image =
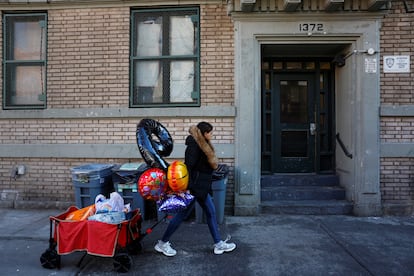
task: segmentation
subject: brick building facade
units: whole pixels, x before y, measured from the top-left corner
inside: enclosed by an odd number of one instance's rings
[[[355,202],[357,215],[400,213],[413,213],[414,201],[412,134],[414,111],[411,97],[414,85],[412,60],[410,73],[383,73],[381,58],[385,55],[412,55],[414,49],[413,16],[404,6],[404,2],[347,0],[338,9],[328,10],[310,0],[306,0],[291,12],[281,1],[223,1],[33,1],[10,1],[0,3],[4,27],[5,15],[38,13],[47,14],[46,83],[42,84],[46,93],[46,105],[42,108],[10,108],[4,105],[0,113],[0,177],[2,205],[21,207],[64,207],[74,203],[70,167],[93,162],[120,164],[130,162],[142,161],[136,143],[136,125],[143,117],[157,119],[169,130],[174,140],[174,151],[166,161],[182,159],[188,127],[202,120],[207,120],[215,126],[214,142],[221,163],[227,163],[231,168],[226,197],[226,214],[256,214],[260,211],[261,143],[261,57],[265,50],[260,50],[261,45],[299,45],[310,42],[322,47],[326,44],[330,50],[338,49],[333,55],[348,53],[354,48],[375,48],[377,71],[369,74],[367,83],[359,81],[352,68],[365,68],[356,54],[347,58],[347,65],[336,69],[335,80],[336,101],[341,103],[335,105],[336,134],[339,130],[356,158],[347,160],[338,146],[333,152],[333,161],[350,200]],[[162,9],[174,10],[182,7],[194,7],[199,9],[199,104],[183,106],[173,104],[161,106],[131,107],[131,32],[133,28],[131,10]],[[378,100],[376,111],[362,112],[349,123],[345,110],[360,98],[360,92],[346,96],[342,91],[363,89],[366,85]],[[291,22],[295,27],[304,22],[317,22],[335,34],[316,34],[292,33],[291,27],[276,22]],[[370,124],[373,117],[380,127],[368,131],[365,141],[358,141],[359,131]],[[13,178],[10,173],[19,165],[25,165],[26,173]],[[354,16],[370,27],[349,24],[348,15]],[[359,83],[360,87],[352,88],[342,82],[349,81]],[[346,22],[354,31],[340,29],[341,22]],[[3,28],[1,48],[5,51],[5,28]],[[367,97],[357,109],[372,104]],[[357,151],[370,153],[371,149],[377,153],[359,157]],[[372,11],[367,5],[372,2],[380,3]],[[372,149],[369,140],[378,140]],[[250,36],[258,43],[250,46]],[[0,96],[2,103],[6,100],[4,91]],[[360,128],[344,131],[360,123]],[[357,169],[371,163],[367,169]],[[293,49],[288,55],[297,56]],[[2,77],[3,91],[6,89]]]
[[[401,74],[395,73],[381,73],[381,79],[380,83],[381,91],[381,134],[380,138],[383,145],[383,152],[381,155],[381,192],[382,202],[389,208],[384,208],[386,211],[413,214],[414,185],[413,178],[413,156],[411,152],[413,140],[412,130],[414,119],[412,110],[413,100],[413,67],[412,64],[410,73]],[[390,11],[384,18],[381,30],[381,55],[410,55],[412,58],[413,48],[413,26],[414,22],[411,4],[411,14],[410,11],[410,1],[401,1],[393,3],[393,7]]]
[[[2,152],[1,157],[2,193],[5,205],[14,204],[20,206],[66,206],[75,201],[70,168],[80,165],[94,162],[119,164],[142,161],[136,142],[136,125],[143,117],[150,117],[161,122],[173,136],[175,150],[167,161],[183,158],[184,141],[188,133],[189,126],[205,119],[215,125],[215,144],[225,145],[221,152],[226,151],[226,145],[234,143],[234,129],[233,57],[232,24],[222,5],[215,3],[200,6],[202,30],[200,48],[201,55],[200,70],[201,74],[200,87],[203,92],[201,107],[177,108],[129,109],[129,88],[130,6],[121,6],[114,1],[109,7],[97,1],[90,2],[96,2],[96,6],[88,4],[70,5],[62,7],[53,3],[49,6],[36,3],[25,5],[16,4],[12,7],[8,6],[4,13],[47,11],[48,20],[47,49],[47,108],[40,110],[3,110],[0,123],[3,130],[1,136]],[[14,178],[10,177],[11,171],[18,165],[24,165],[27,169],[25,175]],[[232,156],[224,152],[220,157],[220,162],[233,166]],[[229,182],[227,205],[232,206],[234,185]],[[216,30],[219,25],[221,29],[219,34]]]

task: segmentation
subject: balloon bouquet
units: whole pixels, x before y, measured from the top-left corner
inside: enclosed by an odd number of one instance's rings
[[[158,210],[169,213],[175,213],[187,207],[194,198],[187,190],[189,177],[186,165],[180,161],[175,161],[170,165],[162,158],[169,156],[173,149],[173,141],[167,129],[160,123],[152,119],[142,119],[137,126],[136,135],[138,148],[144,160],[149,168],[142,173],[138,180],[138,186],[140,194],[144,199],[151,200],[155,200],[159,206]]]

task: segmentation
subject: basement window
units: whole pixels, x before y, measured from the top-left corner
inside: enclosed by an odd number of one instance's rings
[[[133,10],[131,16],[131,64],[130,107],[169,106],[199,106],[199,62],[200,58],[199,47],[199,8],[178,8],[176,9],[165,9]]]
[[[3,109],[40,109],[46,107],[46,51],[47,15],[44,13],[37,13],[33,14],[3,14],[3,55],[4,59],[3,66],[4,77],[3,82]]]

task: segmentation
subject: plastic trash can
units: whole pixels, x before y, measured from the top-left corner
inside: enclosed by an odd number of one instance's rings
[[[146,163],[127,163],[120,166],[117,166],[112,169],[112,179],[115,191],[119,193],[123,198],[125,204],[131,204],[131,209],[133,210],[139,208],[141,212],[142,217],[145,218],[145,202],[139,192],[138,187],[138,180],[144,171],[148,168]]]
[[[228,178],[228,173],[224,174],[221,179],[219,179],[213,180],[212,185],[212,196],[214,205],[216,210],[216,214],[217,222],[218,224],[222,224],[224,221],[225,197],[226,199],[226,189]],[[206,223],[206,219],[203,210],[200,205],[196,201],[196,222],[199,223]]]
[[[108,198],[110,192],[113,191],[112,172],[113,164],[106,164],[93,163],[71,168],[73,184],[75,189],[75,194],[76,206],[80,208],[86,207],[95,203],[95,199],[98,194],[102,194]]]

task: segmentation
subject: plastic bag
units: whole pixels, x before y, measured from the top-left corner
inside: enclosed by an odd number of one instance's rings
[[[126,220],[126,216],[124,212],[108,212],[106,213],[99,213],[88,217],[88,220],[94,221],[98,221],[106,223],[112,223],[117,224],[125,220]]]
[[[95,199],[95,203],[96,213],[117,212],[123,212],[124,210],[124,201],[121,195],[120,194],[116,192],[112,192],[109,199],[108,199],[100,193]]]

